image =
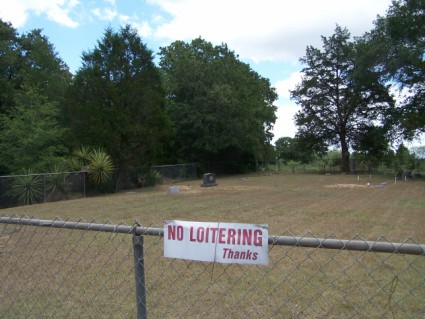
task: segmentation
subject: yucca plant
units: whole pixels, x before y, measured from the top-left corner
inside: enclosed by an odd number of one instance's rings
[[[109,155],[104,151],[100,149],[93,149],[90,154],[89,161],[89,181],[95,185],[100,185],[106,183],[109,179],[114,168],[112,161]]]
[[[93,151],[91,147],[89,146],[80,146],[80,148],[75,151],[74,150],[74,154],[80,161],[81,159],[84,163],[88,163],[90,161],[91,155]]]
[[[74,172],[75,171],[80,171],[84,169],[86,164],[81,158],[77,157],[73,157],[69,159],[68,159],[66,164],[67,168],[67,170]],[[88,164],[88,159],[87,162]]]
[[[24,175],[20,175],[15,178],[11,185],[8,195],[16,199],[19,204],[28,205],[36,203],[40,201],[43,197],[43,178],[39,175],[35,175],[32,169],[29,169],[24,172]]]
[[[46,180],[47,184],[47,190],[49,193],[49,200],[59,200],[63,198],[65,194],[69,191],[70,187],[69,183],[67,179],[69,173],[64,172],[64,168],[63,164],[57,164],[52,166],[50,170],[51,174],[48,175]]]

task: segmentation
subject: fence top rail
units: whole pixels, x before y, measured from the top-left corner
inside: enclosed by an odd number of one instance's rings
[[[417,255],[421,255],[425,256],[425,244],[408,243],[409,239],[402,243],[397,243],[378,241],[332,239],[327,238],[305,237],[289,236],[269,235],[268,240],[269,245],[276,245],[315,248],[334,249],[358,251],[363,251]],[[116,224],[108,223],[102,224],[93,222],[61,220],[60,219],[52,220],[46,220],[26,217],[6,216],[0,216],[0,223],[59,228],[94,231],[121,233],[127,234],[155,236],[164,236],[164,231],[160,228],[142,226],[137,223],[131,226],[123,224]]]
[[[79,171],[69,171],[59,172],[41,173],[32,173],[28,174],[12,175],[6,175],[0,176],[0,178],[14,178],[32,176],[44,176],[59,175],[74,174],[78,174],[85,173],[88,171],[81,170]]]

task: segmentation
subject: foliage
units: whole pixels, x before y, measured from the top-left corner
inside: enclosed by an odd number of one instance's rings
[[[8,191],[8,195],[17,200],[19,204],[29,205],[40,202],[43,197],[43,181],[41,175],[36,175],[32,169],[27,169],[29,170],[24,170],[24,174],[16,177],[12,182],[10,190]]]
[[[164,76],[164,83],[167,94],[167,111],[172,121],[174,130],[173,138],[170,144],[170,153],[179,161],[199,162],[216,161],[240,161],[247,159],[254,162],[262,158],[265,151],[264,144],[269,144],[272,138],[271,128],[276,119],[275,112],[277,107],[272,104],[277,100],[277,95],[267,79],[263,78],[251,69],[247,64],[240,62],[234,52],[230,51],[226,45],[214,46],[200,37],[188,43],[179,40],[160,50],[160,66]]]
[[[145,176],[144,182],[144,186],[154,186],[158,184],[161,184],[163,181],[160,171],[149,169]]]
[[[283,160],[283,163],[286,165],[288,161],[294,160],[296,156],[295,153],[294,147],[293,138],[289,137],[283,137],[281,138],[280,138],[275,142],[276,152],[278,158]]]
[[[4,114],[0,115],[0,126],[2,129],[0,133],[0,161],[10,172],[16,172],[24,168],[33,168],[39,171],[46,170],[50,164],[60,159],[67,151],[62,144],[62,137],[65,130],[59,126],[57,121],[58,111],[57,104],[48,100],[46,96],[41,95],[38,89],[30,86],[25,86],[23,90],[16,92],[15,101],[15,106],[10,109]]]
[[[93,149],[90,155],[89,162],[89,179],[94,185],[98,185],[105,184],[109,179],[113,170],[113,165],[109,155],[100,149]]]
[[[391,5],[385,16],[379,16],[375,23],[374,29],[363,37],[369,48],[365,58],[375,63],[375,67],[380,71],[383,78],[397,84],[401,90],[400,103],[400,108],[391,119],[398,123],[405,137],[412,138],[419,132],[425,132],[425,54],[425,2],[421,0],[395,0]]]
[[[64,101],[66,92],[72,80],[68,67],[58,55],[53,45],[49,42],[47,37],[42,35],[42,29],[34,29],[27,33],[22,35],[19,39],[21,60],[23,67],[22,75],[23,79],[23,84],[27,83],[36,88],[41,94],[45,96],[49,102],[55,102],[61,105]]]
[[[321,143],[312,143],[312,145],[308,146],[308,142],[306,140],[306,135],[301,136],[293,138],[287,137],[280,138],[275,142],[276,148],[277,157],[282,160],[285,165],[290,161],[300,162],[304,164],[312,161],[315,155],[323,156],[324,152],[319,151],[318,147]]]
[[[94,49],[83,54],[83,65],[76,74],[74,84],[70,90],[67,103],[64,108],[64,125],[69,125],[70,129],[68,140],[73,149],[80,144],[91,145],[105,149],[114,161],[123,167],[130,165],[137,166],[158,160],[162,153],[162,145],[169,132],[169,121],[164,110],[164,98],[165,94],[162,88],[160,74],[153,62],[153,54],[142,42],[136,31],[128,25],[116,32],[109,28],[105,32],[103,37]]]
[[[67,179],[70,174],[66,172],[62,163],[53,165],[50,169],[50,173],[46,177],[46,189],[49,194],[49,201],[55,200],[59,200],[63,199],[65,195],[70,191],[70,185]]]
[[[92,147],[82,146],[73,153],[75,157],[68,161],[68,166],[70,166],[77,170],[84,171],[88,172],[88,178],[91,183],[95,185],[100,185],[104,184],[108,182],[111,176],[114,169],[113,163],[111,158],[104,150],[100,149],[93,149]]]
[[[73,152],[74,156],[75,156],[70,163],[73,167],[77,168],[77,170],[81,170],[82,169],[84,165],[88,165],[90,161],[92,152],[93,151],[91,147],[86,146],[82,145],[82,146]]]
[[[406,171],[410,171],[415,168],[415,156],[411,154],[410,153],[408,149],[402,144],[397,148],[393,160],[393,165],[394,171],[397,175],[401,175]]]
[[[362,158],[362,162],[367,162],[369,167],[377,167],[390,153],[390,144],[387,136],[385,131],[382,127],[368,126],[362,129],[358,134],[352,146],[355,152],[355,156],[357,159]]]
[[[67,67],[57,55],[52,44],[41,34],[41,30],[34,30],[20,37],[16,31],[11,25],[0,20],[0,150],[0,173],[7,173],[16,172],[26,167],[33,167],[39,170],[44,169],[66,151],[63,147],[61,138],[64,130],[58,126],[57,119],[59,115],[59,105],[63,102],[65,93],[71,80],[71,75]]]
[[[338,145],[341,150],[342,166],[342,171],[349,171],[349,152],[350,144],[364,127],[368,126],[372,123],[382,122],[385,112],[393,106],[393,102],[388,92],[388,88],[379,82],[379,75],[365,65],[361,63],[361,52],[355,43],[351,42],[348,30],[337,26],[333,35],[328,38],[322,36],[323,51],[311,46],[307,47],[306,56],[299,60],[306,66],[302,71],[303,75],[302,81],[291,93],[291,97],[302,108],[294,117],[299,130],[296,136],[312,144]]]
[[[18,34],[11,24],[4,22],[0,18],[0,114],[4,114],[9,107],[13,105],[13,98],[15,90],[14,88],[17,69],[19,56]]]

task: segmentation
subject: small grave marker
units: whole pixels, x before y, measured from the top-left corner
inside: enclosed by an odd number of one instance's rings
[[[180,188],[177,186],[171,186],[170,188],[169,186],[168,192],[169,194],[173,194],[178,193],[180,192]]]
[[[215,174],[211,173],[207,173],[203,175],[203,184],[201,184],[201,187],[206,187],[217,186],[218,184],[216,182]]]

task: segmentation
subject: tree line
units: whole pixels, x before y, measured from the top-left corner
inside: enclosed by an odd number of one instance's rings
[[[79,169],[75,154],[86,148],[101,150],[107,153],[115,167],[122,168],[158,164],[213,161],[217,160],[253,163],[261,159],[264,145],[270,144],[272,137],[271,130],[276,117],[274,103],[278,96],[269,81],[255,72],[224,44],[216,46],[200,38],[188,43],[177,41],[161,49],[159,66],[155,66],[153,52],[143,43],[136,30],[127,25],[116,31],[108,28],[92,50],[82,53],[82,66],[75,74],[71,74],[68,68],[54,50],[53,46],[39,29],[20,36],[9,23],[1,21],[0,94],[0,174],[20,173],[23,168],[31,168],[36,171],[45,171],[57,163],[65,163],[75,169]]]
[[[160,164],[225,161],[239,163],[234,172],[255,168],[258,163],[284,156],[278,147],[284,141],[300,148],[304,161],[314,154],[322,154],[331,146],[337,145],[342,151],[342,170],[349,170],[350,151],[367,156],[382,156],[397,139],[411,139],[425,130],[424,91],[424,51],[425,27],[424,0],[401,0],[394,1],[384,17],[378,17],[373,30],[353,41],[347,28],[337,26],[332,37],[322,37],[323,49],[308,47],[301,61],[304,65],[302,81],[291,92],[291,97],[301,108],[294,118],[299,131],[294,139],[278,140],[275,147],[271,144],[276,114],[277,93],[268,80],[253,70],[224,44],[215,45],[199,37],[190,42],[176,41],[158,51],[159,65],[154,64],[154,54],[143,42],[135,29],[128,25],[115,30],[108,27],[92,49],[82,53],[82,66],[73,75],[40,28],[21,35],[10,23],[0,20],[0,175],[22,173],[23,168],[41,172],[56,169],[79,170],[97,165],[102,177],[102,170]],[[397,101],[389,89],[395,85],[400,93]]]

